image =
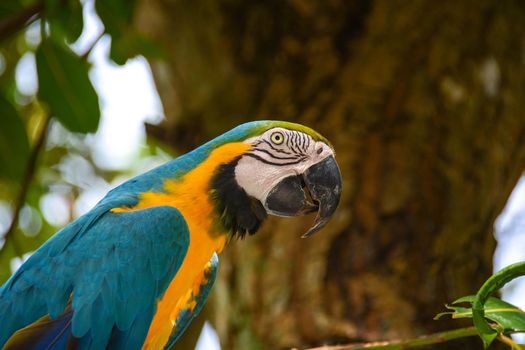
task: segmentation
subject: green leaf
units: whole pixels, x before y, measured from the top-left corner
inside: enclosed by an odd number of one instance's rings
[[[2,126],[0,129],[0,177],[6,179],[19,180],[23,177],[30,151],[29,143],[24,123],[15,108],[4,96],[0,95],[0,116]]]
[[[60,39],[65,39],[68,43],[72,43],[80,37],[83,29],[83,20],[82,5],[79,0],[46,0],[45,13],[46,19],[50,25],[51,34]]]
[[[525,262],[522,262],[513,264],[504,268],[493,275],[483,284],[476,295],[472,304],[473,320],[475,326],[484,343],[485,348],[488,347],[498,334],[487,322],[484,316],[485,307],[485,303],[489,298],[491,294],[498,290],[511,280],[521,276],[525,275]]]
[[[0,4],[0,19],[2,19],[15,15],[24,8],[22,4],[18,1],[1,1]]]
[[[484,318],[495,323],[495,326],[486,325],[490,328],[490,332],[485,332],[479,335],[488,347],[500,332],[525,332],[525,312],[517,307],[498,298],[493,297],[489,297],[484,304]],[[471,295],[459,299],[453,302],[452,305],[446,305],[447,309],[452,310],[438,314],[434,319],[438,319],[444,316],[450,315],[453,319],[468,318],[474,318],[472,306],[476,299],[476,295]],[[471,307],[461,307],[456,304],[468,303]]]
[[[110,57],[116,64],[122,65],[126,63],[128,59],[141,54],[151,58],[160,58],[164,57],[164,53],[157,43],[152,40],[147,38],[140,34],[130,30],[128,34],[121,36],[113,36],[111,42]]]
[[[98,0],[95,4],[96,10],[105,27],[105,32],[111,36],[110,58],[117,64],[121,65],[125,64],[127,60],[140,54],[150,57],[161,58],[166,55],[156,42],[140,33],[136,29],[133,25],[133,20],[136,4],[136,0],[114,0],[110,1]]]
[[[485,318],[494,322],[505,332],[525,332],[525,311],[524,311],[517,307],[496,297],[489,297],[485,303],[484,312]],[[472,318],[472,309],[467,307],[447,306],[448,309],[453,310],[453,312],[449,312],[453,318]],[[475,299],[475,294],[458,299],[451,304],[455,305],[463,303],[469,303],[471,306]]]
[[[96,11],[103,23],[105,28],[105,31],[112,36],[121,36],[132,23],[136,2],[136,0],[98,0],[95,4]]]
[[[88,77],[88,65],[70,50],[50,40],[45,40],[38,48],[36,54],[37,69],[39,84],[39,96],[48,106],[53,116],[57,118],[65,127],[74,132],[86,133],[97,131],[100,115],[98,97]]]
[[[111,38],[110,58],[118,65],[124,65],[128,59],[133,57],[138,54],[135,43],[136,39],[131,35],[126,35],[114,34]]]
[[[120,65],[125,64],[128,59],[138,55],[141,51],[140,36],[132,26],[133,17],[136,1],[134,0],[118,0],[108,1],[100,0],[95,3],[96,10],[105,27],[105,32],[111,35],[111,39],[110,58],[116,63]]]

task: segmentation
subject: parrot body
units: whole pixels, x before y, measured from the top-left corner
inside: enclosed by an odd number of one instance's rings
[[[218,264],[218,254],[232,237],[255,233],[268,213],[283,216],[295,216],[318,210],[318,218],[312,232],[321,228],[335,210],[340,194],[340,175],[328,142],[314,131],[300,125],[273,121],[258,121],[241,125],[194,150],[159,167],[126,182],[112,190],[89,212],[66,226],[38,249],[0,289],[0,348],[9,349],[170,349],[201,309],[214,282]],[[320,189],[317,183],[320,169],[330,167],[333,191]],[[307,202],[304,190],[308,185],[317,204]],[[319,145],[322,152],[313,149]],[[295,147],[296,155],[289,150]],[[307,151],[313,155],[306,158]]]

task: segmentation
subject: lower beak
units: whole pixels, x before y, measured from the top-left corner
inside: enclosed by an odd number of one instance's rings
[[[284,216],[296,216],[305,215],[317,211],[317,215],[314,224],[302,237],[307,237],[315,233],[325,226],[335,211],[338,205],[342,188],[342,183],[340,171],[338,165],[333,156],[329,156],[320,162],[313,165],[309,168],[301,175],[287,177],[280,182],[270,191],[265,202],[265,206],[268,212],[275,215]]]

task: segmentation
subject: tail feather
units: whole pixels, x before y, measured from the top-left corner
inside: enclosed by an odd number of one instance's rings
[[[71,335],[72,308],[68,306],[63,314],[56,319],[52,319],[48,316],[44,316],[32,324],[15,332],[5,345],[4,350],[30,349],[41,350],[54,350],[70,348],[75,339]]]

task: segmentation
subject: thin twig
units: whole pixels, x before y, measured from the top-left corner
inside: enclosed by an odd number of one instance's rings
[[[45,18],[42,16],[40,20],[40,33],[41,41],[43,42],[46,38],[47,37],[46,30],[46,18]]]
[[[12,220],[8,230],[7,231],[4,236],[4,247],[8,245],[8,240],[10,240],[16,255],[20,257],[23,253],[16,240],[13,236],[18,224],[20,212],[24,205],[26,200],[27,193],[33,179],[39,155],[45,143],[46,138],[51,118],[47,114],[44,118],[42,127],[33,147],[27,163],[25,172],[20,191],[16,200],[15,207]]]
[[[512,350],[520,350],[525,349],[525,346],[518,344],[511,338],[507,336],[504,334],[500,333],[497,338],[500,341],[505,344],[510,346]]]
[[[105,34],[105,31],[102,31],[94,40],[91,44],[89,48],[80,56],[82,60],[86,61],[88,57],[94,48],[100,40]]]
[[[389,341],[384,341],[354,344],[330,346],[325,346],[307,349],[308,350],[386,350],[396,350],[413,348],[446,342],[455,339],[473,336],[477,335],[476,329],[473,327],[468,327],[426,335],[415,338]]]
[[[39,0],[32,5],[11,16],[4,19],[0,21],[0,42],[6,39],[15,33],[20,30],[25,26],[38,18],[38,14],[43,10],[44,6],[44,0]]]

